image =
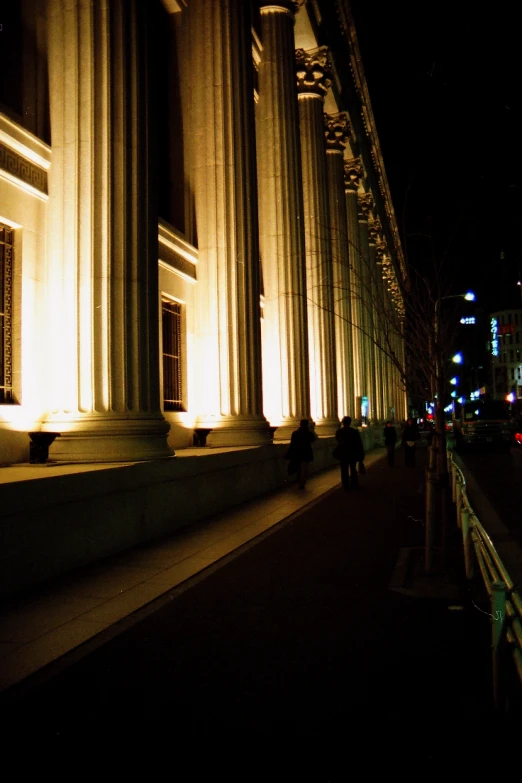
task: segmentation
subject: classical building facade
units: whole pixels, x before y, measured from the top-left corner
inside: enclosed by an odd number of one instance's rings
[[[163,458],[194,444],[194,431],[208,433],[207,446],[256,446],[287,438],[302,417],[312,417],[319,435],[332,436],[341,417],[348,413],[361,425],[380,425],[385,418],[405,416],[405,395],[389,350],[401,352],[400,336],[383,327],[383,312],[400,312],[402,304],[394,276],[404,261],[348,2],[284,1],[273,3],[226,0],[102,1],[18,0],[3,23],[2,45],[11,70],[3,69],[0,123],[0,238],[2,343],[0,347],[0,465],[28,461],[28,431],[60,432],[51,449],[52,460],[68,462],[130,461]]]
[[[374,445],[385,419],[406,417],[406,398],[400,376],[403,304],[398,280],[406,270],[349,4],[344,0],[147,0],[11,0],[0,23],[0,535],[0,593],[12,591],[212,515],[288,483],[284,454],[290,433],[304,416],[316,422],[315,471],[332,465],[332,435],[347,413],[360,426],[367,449]],[[46,463],[30,458],[29,433],[56,435]]]

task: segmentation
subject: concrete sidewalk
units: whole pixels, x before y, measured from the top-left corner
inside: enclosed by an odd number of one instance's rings
[[[291,482],[288,487],[153,542],[110,557],[10,599],[0,601],[0,692],[39,672],[81,646],[83,652],[101,643],[136,620],[136,613],[148,606],[152,612],[157,605],[153,602],[188,580],[222,562],[224,558],[318,500],[339,484],[339,469],[335,468],[310,477],[305,490],[301,491]],[[382,454],[382,448],[367,455],[366,464],[370,467]]]
[[[79,729],[120,731],[147,741],[220,732],[270,734],[278,729],[297,737],[345,736],[354,724],[365,735],[421,726],[446,733],[474,720],[491,721],[490,621],[479,599],[462,580],[458,536],[454,538],[448,571],[438,592],[435,578],[424,592],[425,579],[403,567],[405,552],[418,552],[424,540],[424,450],[419,447],[417,468],[405,469],[400,451],[394,469],[387,468],[382,449],[367,455],[368,471],[358,490],[341,491],[337,469],[311,478],[304,493],[293,486],[184,533],[114,558],[4,608],[2,620],[2,706],[10,715],[10,731],[67,741]]]

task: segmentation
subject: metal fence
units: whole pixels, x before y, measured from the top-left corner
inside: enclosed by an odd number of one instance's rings
[[[448,449],[448,467],[451,483],[452,499],[456,506],[457,523],[462,535],[466,577],[471,580],[474,576],[477,566],[490,600],[492,632],[492,660],[493,696],[495,708],[500,709],[506,695],[503,683],[506,678],[502,663],[507,657],[513,663],[515,672],[518,677],[518,685],[522,687],[522,596],[515,588],[514,583],[487,533],[472,507],[466,493],[466,482],[464,474],[454,461],[452,453]]]

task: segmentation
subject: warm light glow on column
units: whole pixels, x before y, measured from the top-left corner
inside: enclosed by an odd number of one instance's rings
[[[269,425],[263,414],[261,366],[260,289],[256,158],[250,3],[192,0],[187,7],[192,41],[191,77],[193,114],[195,203],[199,252],[197,301],[198,356],[195,360],[199,401],[199,426],[212,428],[207,445],[256,445],[270,441]]]
[[[305,254],[304,248],[303,203],[298,117],[295,96],[295,64],[294,15],[298,4],[288,3],[277,5],[260,3],[261,38],[263,47],[259,70],[259,96],[256,108],[256,133],[258,156],[259,224],[264,303],[264,316],[262,324],[263,360],[263,409],[272,426],[278,426],[275,439],[286,438],[298,427],[299,420],[310,416]]]
[[[296,51],[302,169],[307,283],[310,384],[311,410],[318,434],[333,435],[338,427],[336,365],[332,279],[333,275],[328,213],[328,197],[323,105],[325,95],[330,85],[330,70],[327,49],[321,48],[312,52]]]

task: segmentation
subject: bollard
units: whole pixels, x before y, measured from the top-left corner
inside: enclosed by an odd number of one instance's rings
[[[447,468],[449,476],[450,484],[452,492],[454,487],[456,474],[455,471],[455,466],[452,457],[451,453],[448,449],[447,456]]]
[[[456,511],[457,525],[460,530],[461,526],[462,504],[462,484],[460,481],[455,484],[455,500],[454,500],[456,507]]]
[[[470,532],[470,514],[469,510],[463,507],[461,513],[461,524],[463,543],[465,569],[466,579],[472,579],[473,575],[472,548],[472,542]]]
[[[505,622],[506,608],[506,584],[502,581],[494,581],[491,585],[492,590],[491,595],[492,637],[492,662],[493,684],[493,697],[495,710],[499,710],[501,706],[502,696],[501,674],[499,668],[499,649],[501,644],[503,627]]]
[[[457,488],[460,484],[460,478],[457,474],[453,476],[452,489],[452,498],[454,503],[457,503]]]

